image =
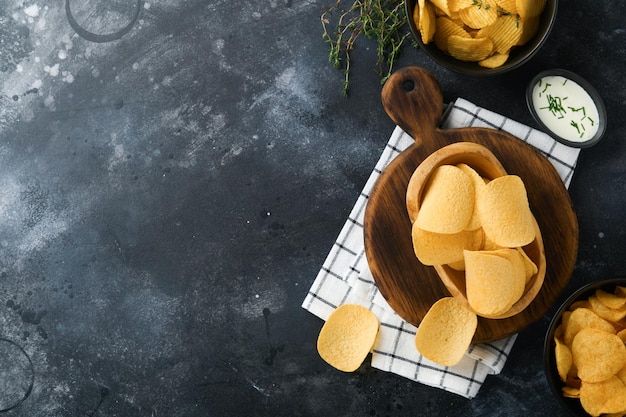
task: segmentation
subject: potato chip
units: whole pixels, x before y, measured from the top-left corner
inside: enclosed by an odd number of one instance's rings
[[[416,221],[412,228],[412,236],[413,246],[415,254],[422,264],[431,266],[436,265],[450,264],[463,261],[464,257],[463,253],[464,249],[477,250],[482,246],[483,234],[482,228],[471,231],[462,231],[452,234],[443,234],[426,231],[420,228]]]
[[[470,34],[460,25],[456,23],[448,16],[442,16],[437,18],[436,23],[436,31],[434,37],[434,41],[436,46],[441,50],[448,53],[448,39],[453,35],[461,36],[471,38]]]
[[[513,15],[517,14],[517,11],[516,0],[496,0],[497,4],[503,11],[501,14],[513,14]]]
[[[497,68],[503,65],[507,61],[509,57],[508,51],[505,53],[501,53],[497,52],[490,56],[480,61],[478,61],[478,65],[487,68]]]
[[[470,221],[474,210],[474,186],[471,179],[460,169],[451,165],[442,165],[435,169],[431,175],[426,186],[421,204],[415,222],[420,229],[437,233],[457,233],[463,230]]]
[[[453,14],[464,8],[472,6],[474,2],[473,0],[448,0],[448,6],[451,13],[452,14]]]
[[[615,322],[619,321],[625,317],[626,317],[626,306],[622,306],[621,308],[617,309],[612,309],[608,307],[600,301],[596,295],[593,295],[588,298],[591,310],[595,313],[600,317],[608,321]]]
[[[513,247],[524,246],[530,243],[535,239],[536,231],[533,217],[529,205],[526,190],[521,178],[515,175],[507,175],[491,180],[477,197],[477,208],[486,237],[498,245],[505,247]]]
[[[478,38],[467,37],[456,35],[451,35],[448,39],[448,53],[458,60],[469,62],[474,62],[482,60],[488,57],[494,49],[494,43],[488,37]]]
[[[626,329],[623,329],[618,332],[617,331],[617,335],[626,345]]]
[[[593,416],[598,416],[602,414],[623,412],[626,408],[626,385],[615,375],[606,380],[596,383],[582,382],[580,390],[580,398],[581,404],[587,413]]]
[[[563,343],[559,338],[555,338],[555,357],[558,375],[563,382],[565,382],[570,371],[572,367],[573,362],[572,355],[571,351],[568,346]]]
[[[491,251],[469,251],[464,251],[465,257],[466,293],[469,305],[477,314],[488,317],[498,315],[508,310],[519,298],[523,292],[524,280],[524,271],[522,266],[521,276],[516,272],[510,260]],[[521,294],[519,289],[521,286]]]
[[[524,261],[525,277],[525,281],[527,285],[533,276],[538,273],[538,267],[526,253],[522,247],[516,248],[522,257]]]
[[[517,17],[512,15],[502,15],[492,24],[479,30],[477,36],[490,38],[494,45],[494,51],[501,53],[507,53],[513,46],[517,45],[522,35],[522,31]]]
[[[418,0],[418,6],[414,8],[414,13],[413,17],[416,25],[420,32],[421,37],[424,44],[428,44],[433,39],[436,27],[436,19],[434,7],[428,0]]]
[[[460,19],[462,20],[464,24],[473,29],[479,29],[490,25],[494,23],[498,17],[497,7],[495,1],[491,0],[482,0],[479,2],[475,2],[471,5],[458,11]]]
[[[573,363],[576,367],[578,371],[578,377],[584,382],[599,382],[604,381],[613,376],[623,367],[626,365],[626,347],[620,338],[616,334],[593,328],[584,328],[579,331],[574,338],[571,347]]]
[[[545,7],[547,0],[516,0],[516,6],[517,12],[522,20],[526,20],[533,17],[539,16],[542,12]]]
[[[317,344],[318,353],[330,365],[344,372],[352,372],[359,368],[372,348],[378,334],[379,324],[377,317],[369,310],[362,306],[354,304],[345,304],[336,308],[330,315],[323,326],[318,337]]]
[[[540,20],[539,16],[531,17],[523,21],[520,21],[520,27],[522,32],[520,38],[516,44],[516,46],[520,46],[525,44],[529,42],[535,35],[538,32]]]
[[[580,388],[573,387],[569,386],[564,386],[562,389],[563,395],[564,397],[569,398],[580,398]]]
[[[454,366],[462,359],[470,344],[476,330],[478,321],[476,315],[465,307],[460,301],[453,297],[445,297],[440,299],[432,305],[420,324],[415,337],[415,345],[417,349],[423,356],[432,361],[445,366]]]
[[[595,290],[595,295],[598,300],[607,307],[613,309],[620,309],[626,305],[626,296],[620,296],[613,293],[608,292],[601,289]]]
[[[607,321],[601,318],[591,310],[586,308],[578,308],[573,310],[567,321],[567,325],[565,328],[565,332],[563,340],[568,346],[571,346],[574,338],[578,332],[585,328],[590,328],[599,329],[608,332],[613,332],[614,330],[613,326]]]
[[[474,184],[475,194],[478,194],[480,188],[485,186],[485,182],[484,178],[479,175],[473,168],[466,164],[457,164],[456,166],[469,176]],[[475,197],[473,213],[471,220],[465,228],[467,230],[475,230],[481,227],[480,218],[477,211],[476,206],[476,199]]]
[[[434,6],[435,6],[447,15],[450,15],[451,13],[450,9],[448,5],[448,0],[430,0]]]

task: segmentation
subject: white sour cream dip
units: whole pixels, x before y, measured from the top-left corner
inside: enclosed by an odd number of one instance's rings
[[[533,107],[538,117],[549,130],[562,138],[571,142],[584,142],[593,138],[599,127],[599,113],[596,105],[591,97],[585,89],[572,80],[562,76],[547,76],[540,79],[535,85],[532,93]]]

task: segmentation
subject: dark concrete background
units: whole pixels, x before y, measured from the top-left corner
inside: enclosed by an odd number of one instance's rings
[[[477,398],[472,401],[365,366],[352,375],[329,368],[317,355],[315,341],[323,322],[299,307],[394,127],[380,105],[380,82],[375,70],[375,43],[362,39],[354,55],[350,97],[341,94],[342,74],[329,64],[318,17],[331,1],[123,0],[6,0],[0,9],[0,366],[0,414],[8,417],[107,416],[468,416],[565,415],[551,395],[543,375],[541,348],[550,314],[520,333],[503,373],[488,377]],[[626,89],[622,78],[626,68],[626,6],[619,0],[573,0],[560,3],[557,22],[546,46],[523,68],[499,77],[474,79],[440,69],[418,50],[408,47],[397,66],[420,65],[432,71],[440,81],[447,102],[459,96],[535,127],[524,101],[524,87],[539,70],[555,67],[570,69],[588,79],[604,98],[609,117],[607,135],[599,145],[583,151],[570,190],[580,225],[579,256],[572,279],[562,298],[585,283],[625,272]]]

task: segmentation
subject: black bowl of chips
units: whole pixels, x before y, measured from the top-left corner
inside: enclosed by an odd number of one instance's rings
[[[425,53],[434,61],[442,66],[458,73],[475,76],[484,76],[500,74],[519,67],[531,59],[547,40],[556,19],[559,0],[508,0],[496,3],[492,0],[469,0],[452,2],[448,0],[406,0],[405,6],[408,23],[414,39]],[[509,10],[504,9],[504,4]]]
[[[544,364],[547,381],[557,401],[573,416],[584,416],[615,413],[626,416],[626,278],[616,278],[595,282],[584,286],[573,293],[559,308],[550,323],[544,343]]]

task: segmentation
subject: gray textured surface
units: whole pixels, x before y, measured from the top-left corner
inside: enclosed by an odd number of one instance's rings
[[[374,71],[374,44],[363,39],[355,55],[351,97],[340,95],[342,75],[327,62],[319,18],[326,2],[289,0],[245,1],[158,0],[141,2],[136,22],[134,1],[69,1],[73,19],[92,35],[115,34],[131,24],[130,31],[115,40],[84,39],[71,28],[65,1],[7,0],[0,9],[0,365],[0,407],[6,416],[315,416],[562,415],[543,378],[541,346],[549,315],[520,334],[503,374],[488,378],[478,397],[470,401],[365,366],[356,374],[343,374],[322,363],[314,347],[322,323],[299,306],[394,126],[380,106],[380,83]],[[558,66],[577,72],[592,82],[604,98],[610,119],[605,141],[583,152],[570,190],[580,223],[580,252],[573,279],[564,296],[579,285],[625,271],[625,141],[626,7],[620,1],[561,1],[558,20],[546,47],[522,69],[493,79],[471,79],[439,69],[417,50],[407,49],[399,65],[422,65],[437,75],[447,101],[460,96],[533,126],[524,101],[524,85],[540,70]]]

